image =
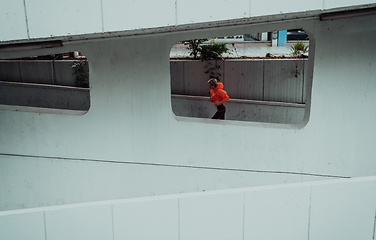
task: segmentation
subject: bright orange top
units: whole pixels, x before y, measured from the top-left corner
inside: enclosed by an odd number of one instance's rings
[[[223,83],[219,82],[218,81],[217,86],[215,89],[211,89],[210,92],[211,95],[210,100],[212,102],[217,106],[215,102],[220,101],[227,102],[225,101],[229,100],[229,96],[228,96],[226,91],[223,90],[224,86]],[[223,103],[219,104],[220,105]]]

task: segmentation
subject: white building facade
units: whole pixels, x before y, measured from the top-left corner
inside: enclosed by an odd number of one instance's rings
[[[87,56],[90,64],[90,109],[83,115],[41,112],[37,109],[28,111],[0,110],[0,226],[6,239],[23,239],[18,236],[42,236],[46,239],[82,238],[96,224],[106,228],[105,235],[96,234],[89,239],[120,239],[126,235],[116,223],[127,221],[115,208],[127,208],[141,226],[151,227],[159,221],[143,223],[148,213],[155,216],[172,214],[161,218],[172,224],[160,231],[164,239],[206,239],[219,229],[209,224],[211,216],[201,224],[210,230],[193,234],[193,217],[188,214],[196,209],[209,209],[207,215],[223,210],[218,219],[226,218],[226,207],[242,206],[233,212],[245,213],[246,199],[261,206],[272,199],[280,203],[256,212],[257,220],[239,216],[232,216],[243,221],[229,224],[235,226],[220,236],[236,239],[255,239],[245,229],[253,227],[259,236],[285,220],[287,213],[277,217],[278,221],[256,228],[254,224],[267,212],[270,216],[287,206],[308,219],[308,214],[318,222],[323,219],[336,223],[325,237],[319,234],[323,227],[319,223],[315,227],[297,228],[300,235],[295,236],[284,227],[280,239],[299,239],[303,236],[313,239],[373,239],[375,230],[376,186],[375,135],[376,69],[375,64],[376,44],[376,3],[371,1],[260,1],[256,0],[186,1],[179,0],[133,1],[97,0],[55,1],[3,0],[0,4],[0,58],[5,59],[77,51]],[[303,121],[293,125],[268,123],[224,121],[178,117],[173,114],[171,106],[169,55],[172,45],[180,40],[272,31],[303,28],[310,36],[310,80],[306,87],[306,109]],[[359,224],[350,229],[323,208],[316,212],[308,211],[314,206],[323,206],[332,200],[332,207],[347,195],[355,198],[336,210],[351,209],[361,215],[347,215],[342,219],[356,219]],[[83,225],[77,230],[61,235],[61,223],[73,218],[78,211],[77,222]],[[247,193],[259,190],[278,183],[270,195],[262,193],[249,197]],[[120,207],[113,202],[94,205],[95,211],[87,210],[91,202],[108,200],[124,201]],[[319,185],[317,205],[311,205],[312,189]],[[307,197],[296,206],[301,206],[300,211],[287,205],[302,196]],[[203,193],[220,189],[221,199],[211,198]],[[133,231],[129,238],[148,239],[139,231]],[[90,213],[109,221],[94,223],[86,220],[95,218]],[[25,223],[16,219],[20,213],[32,217]],[[149,209],[142,216],[128,209]],[[8,226],[17,226],[27,230],[24,235]],[[327,181],[334,180],[340,187],[327,187]],[[43,42],[59,43],[59,47],[46,47]],[[328,199],[320,198],[337,190],[338,194]],[[32,226],[40,220],[43,228],[40,232],[35,232],[40,226]],[[168,229],[174,229],[171,236],[164,236]],[[177,212],[167,210],[172,206],[182,210]],[[186,218],[173,218],[177,214],[185,214]],[[93,223],[88,229],[83,222]],[[271,234],[264,239],[275,239]],[[210,210],[211,202],[217,207]],[[65,210],[73,214],[64,215]],[[129,199],[147,197],[140,200]]]

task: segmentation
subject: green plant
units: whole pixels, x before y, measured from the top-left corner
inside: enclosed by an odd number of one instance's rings
[[[293,73],[296,78],[300,75],[300,69],[296,66],[297,67],[290,72]]]
[[[198,48],[201,60],[214,60],[222,57],[222,54],[226,53],[230,50],[226,47],[226,44],[225,43],[217,44],[213,43],[215,44],[203,45]]]
[[[85,66],[87,63],[86,59],[82,61],[74,62],[71,67],[73,70],[74,68],[74,73],[71,75],[75,75],[76,81],[75,79],[76,87],[81,87],[88,88],[89,86],[89,82],[88,72],[85,67]]]
[[[208,63],[205,67],[205,69],[207,69],[205,72],[205,74],[209,74],[209,78],[215,78],[219,80],[222,75],[220,74],[219,70],[221,70],[221,66],[217,64],[217,61],[215,61],[215,63],[214,67],[212,62],[208,62]]]
[[[298,55],[303,53],[307,53],[309,47],[305,45],[302,41],[298,40],[296,43],[291,46],[291,50],[293,55]]]
[[[199,51],[199,45],[204,42],[208,40],[209,39],[194,39],[190,40],[186,40],[182,41],[183,44],[188,45],[188,50],[190,50],[190,56],[192,56],[196,59],[197,59]]]
[[[212,43],[214,44],[199,45],[203,42],[207,41],[207,39],[193,39],[195,40],[191,40],[181,41],[185,44],[189,44],[188,49],[192,52],[189,54],[195,58],[195,59],[200,58],[202,62],[203,61],[216,60],[222,57],[222,53],[226,53],[230,50],[227,48],[225,43],[218,44]],[[221,75],[219,71],[222,67],[216,63],[218,62],[216,61],[214,66],[212,62],[208,62],[205,67],[206,69],[205,74],[209,74],[210,78],[215,78],[220,79]]]

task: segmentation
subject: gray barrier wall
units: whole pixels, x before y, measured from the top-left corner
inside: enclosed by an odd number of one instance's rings
[[[209,73],[205,73],[211,68],[218,66],[214,72],[224,84],[226,90],[230,98],[239,99],[282,102],[295,103],[305,103],[305,84],[307,76],[305,69],[307,69],[307,59],[241,59],[237,60],[200,61],[196,60],[178,60],[170,61],[171,83],[171,90],[172,94],[200,96],[209,96],[209,90],[207,82],[210,77]]]
[[[89,88],[82,88],[39,84],[2,82],[0,80],[0,109],[5,110],[29,111],[40,112],[59,113],[78,114],[84,114],[90,107],[90,92]]]
[[[90,92],[89,88],[76,88],[76,78],[72,65],[80,60],[2,60],[0,63],[0,109],[5,110],[28,111],[44,113],[77,114],[83,114],[87,112],[90,107]],[[82,67],[87,74],[89,71],[87,64]]]
[[[225,103],[226,111],[225,119],[228,120],[242,121],[263,122],[288,124],[297,124],[303,120],[305,109],[305,104],[301,104],[277,102],[260,101],[250,100],[231,99]],[[179,95],[172,95],[171,102],[173,111],[177,116],[199,118],[211,118],[217,110],[213,103],[209,102],[207,97]]]
[[[75,79],[74,70],[72,66],[75,62],[79,62],[79,60],[53,60],[55,61],[47,60],[0,60],[0,81],[32,83],[46,84],[66,86],[75,86]],[[88,64],[83,66],[85,71],[88,73]]]

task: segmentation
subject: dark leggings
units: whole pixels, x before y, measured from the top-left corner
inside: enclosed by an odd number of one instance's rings
[[[224,120],[225,116],[226,109],[224,105],[222,104],[218,106],[217,107],[217,112],[215,114],[212,118],[213,119],[219,119]]]

